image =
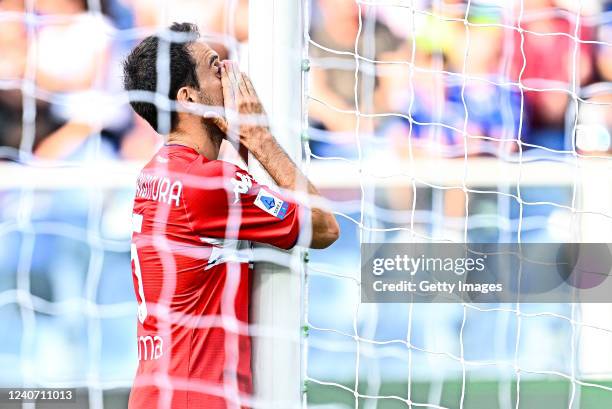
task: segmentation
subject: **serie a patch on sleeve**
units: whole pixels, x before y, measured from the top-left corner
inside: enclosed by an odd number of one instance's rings
[[[288,203],[276,197],[276,196],[262,188],[259,191],[254,203],[256,206],[270,214],[282,220],[285,218],[289,205]]]

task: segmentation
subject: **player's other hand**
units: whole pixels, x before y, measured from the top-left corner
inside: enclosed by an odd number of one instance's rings
[[[248,76],[240,71],[234,62],[224,61],[222,65],[222,82],[225,110],[225,118],[216,118],[216,124],[227,136],[228,140],[236,146],[240,144],[251,152],[257,152],[265,138],[270,137],[267,117],[262,104]]]

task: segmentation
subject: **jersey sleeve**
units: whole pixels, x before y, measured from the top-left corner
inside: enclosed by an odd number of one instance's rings
[[[193,233],[205,238],[248,240],[268,244],[285,249],[291,249],[297,242],[299,231],[299,207],[295,202],[259,183],[246,171],[232,164],[220,160],[206,163],[194,163],[186,176],[191,183],[184,184],[184,205]]]

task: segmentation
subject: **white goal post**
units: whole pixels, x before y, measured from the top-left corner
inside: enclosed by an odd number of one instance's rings
[[[255,399],[265,407],[273,409],[300,407],[302,391],[301,329],[302,325],[302,303],[303,256],[300,250],[292,250],[290,267],[267,263],[256,263],[251,306],[251,321],[266,334],[253,337],[253,370]],[[297,164],[301,164],[301,136],[300,125],[303,119],[302,54],[303,36],[302,1],[272,0],[250,0],[249,5],[249,51],[248,71],[269,116],[273,132],[281,145]],[[258,179],[272,186],[273,182],[259,164],[250,156],[248,169]]]

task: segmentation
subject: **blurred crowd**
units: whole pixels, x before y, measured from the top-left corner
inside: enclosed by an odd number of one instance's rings
[[[364,159],[375,167],[395,169],[413,157],[431,157],[497,156],[513,162],[523,155],[536,159],[550,157],[558,161],[571,160],[575,151],[584,156],[606,156],[612,152],[612,2],[597,0],[570,1],[554,0],[472,0],[432,0],[361,2],[359,7],[354,0],[318,0],[313,10],[310,43],[312,70],[310,89],[311,149],[316,158]],[[499,197],[470,197],[468,212],[468,197],[462,189],[434,190],[430,199],[408,185],[374,193],[376,207],[408,212],[415,206],[429,211],[437,200],[443,203],[441,219],[463,220],[465,215],[496,214]],[[571,205],[566,191],[558,187],[548,189],[540,186],[521,189],[520,199],[532,202],[548,202]],[[521,213],[517,199],[512,201],[501,214],[513,220],[532,217],[547,218],[554,214],[554,207],[530,206]],[[513,240],[499,235],[500,225],[488,232],[476,229],[470,240],[482,241]],[[538,241],[555,240],[545,232],[538,231],[528,238]],[[385,236],[384,241],[403,240],[401,234],[396,237]],[[421,232],[431,238],[432,230],[428,225]],[[399,227],[402,223],[392,223],[383,227]],[[458,231],[457,240],[463,240],[462,231]]]
[[[608,104],[612,98],[612,1],[586,0],[579,3],[561,0],[527,0],[519,1],[473,0],[468,5],[462,0],[415,0],[415,13],[402,2],[384,2],[373,7],[362,3],[361,10],[354,0],[313,0],[310,50],[313,66],[310,89],[310,113],[314,155],[356,157],[355,131],[357,124],[355,109],[362,113],[358,131],[377,143],[381,140],[401,157],[422,152],[447,156],[463,156],[465,148],[469,154],[509,154],[520,149],[516,141],[520,138],[523,150],[540,146],[550,150],[573,150],[603,153],[611,150],[612,110]],[[224,58],[245,49],[248,38],[248,0],[175,0],[37,0],[33,2],[35,19],[25,19],[25,0],[0,0],[0,146],[23,150],[45,159],[66,159],[78,156],[96,134],[102,136],[98,149],[112,157],[138,161],[150,157],[161,138],[131,112],[121,91],[121,59],[140,38],[171,21],[195,21]],[[355,63],[360,67],[356,83]],[[357,51],[360,58],[345,53]]]
[[[0,147],[4,147],[5,157],[10,159],[18,151],[32,153],[38,158],[64,160],[80,158],[94,145],[96,152],[104,157],[131,160],[145,160],[151,156],[162,139],[132,112],[122,91],[121,62],[130,49],[146,36],[173,21],[188,21],[197,23],[223,58],[228,58],[229,51],[247,40],[248,2],[241,0],[229,2],[222,0],[179,0],[170,2],[158,0],[38,0],[31,2],[20,0],[0,0]],[[25,12],[33,11],[33,18],[26,18]],[[33,4],[33,10],[27,10],[28,4]]]
[[[433,1],[415,1],[415,13],[403,2],[384,2],[375,6],[362,6],[360,11],[353,0],[319,0],[312,19],[311,54],[315,56],[310,111],[313,124],[320,132],[315,132],[314,153],[323,156],[356,156],[355,142],[356,110],[363,114],[359,120],[360,134],[372,136],[374,144],[385,141],[385,152],[396,152],[401,156],[424,154],[439,156],[463,156],[466,149],[469,154],[492,154],[503,156],[519,150],[542,147],[549,152],[568,150],[603,153],[611,150],[612,110],[612,86],[612,1],[590,1],[574,2],[554,0],[493,1],[487,0],[466,2],[457,0]],[[355,58],[354,51],[359,53],[359,76],[355,76]],[[367,150],[367,138],[361,136],[362,150]]]

